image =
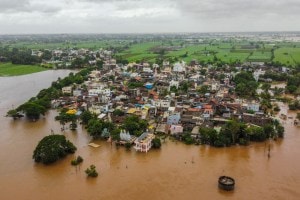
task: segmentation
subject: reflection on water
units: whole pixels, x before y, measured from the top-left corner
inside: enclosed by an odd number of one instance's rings
[[[300,129],[291,125],[293,119],[288,119],[285,124],[287,133],[284,140],[271,141],[271,159],[267,157],[267,147],[270,143],[254,143],[246,147],[214,148],[206,146],[190,146],[168,140],[163,144],[161,150],[151,150],[147,154],[128,151],[123,148],[117,148],[104,141],[95,141],[101,145],[98,149],[87,146],[91,139],[81,126],[74,132],[68,130],[63,134],[76,145],[78,149],[76,153],[50,166],[35,164],[31,158],[36,144],[46,135],[50,134],[50,129],[60,134],[60,124],[54,121],[55,111],[50,111],[45,118],[33,123],[23,119],[14,121],[1,116],[0,120],[1,132],[0,136],[1,148],[0,183],[1,199],[97,199],[210,199],[222,199],[226,197],[233,199],[299,199],[300,195],[298,187],[300,183],[300,159],[298,151],[300,140]],[[14,92],[22,95],[14,96],[1,99],[1,110],[6,112],[11,103],[17,105],[37,93],[40,88],[15,87]],[[232,192],[226,192],[218,189],[217,182],[219,176],[224,174],[234,177],[236,181],[236,189]],[[90,164],[95,164],[100,176],[95,179],[87,179],[84,171]],[[82,165],[77,168],[69,164],[75,155],[81,155],[84,159]],[[14,80],[12,85],[22,85],[24,80]],[[2,93],[11,93],[0,84]],[[43,83],[43,78],[35,77],[35,81],[39,80]],[[53,79],[49,78],[46,88]],[[40,81],[34,84],[41,85]],[[7,84],[5,88],[11,88]],[[293,112],[287,115],[295,115]]]

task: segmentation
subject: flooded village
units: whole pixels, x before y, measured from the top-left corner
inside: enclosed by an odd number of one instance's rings
[[[143,199],[179,199],[199,197],[218,199],[229,197],[236,199],[251,199],[255,198],[274,199],[290,198],[295,200],[300,195],[297,189],[300,178],[297,172],[300,164],[297,154],[297,147],[299,140],[296,113],[289,110],[288,105],[277,100],[273,96],[283,94],[284,84],[269,84],[273,81],[265,74],[271,73],[284,74],[291,73],[285,68],[276,68],[258,63],[247,63],[235,66],[226,65],[220,69],[212,65],[202,65],[194,61],[188,63],[181,61],[173,63],[166,61],[159,65],[145,62],[120,64],[112,56],[112,52],[104,50],[97,52],[82,49],[90,58],[91,67],[84,79],[75,84],[62,77],[57,80],[53,78],[51,86],[60,91],[59,95],[51,100],[51,108],[38,120],[1,118],[1,125],[4,133],[1,138],[3,148],[16,153],[13,157],[2,150],[1,155],[6,161],[1,167],[1,179],[0,186],[5,190],[4,199],[20,198],[24,199],[41,198],[56,198],[59,192],[59,199],[131,199],[143,192]],[[48,166],[41,164],[35,164],[31,158],[34,148],[43,137],[54,133],[63,135],[77,147],[76,153]],[[261,86],[241,88],[240,94],[253,90],[259,94],[270,94],[266,97],[252,96],[243,97],[236,93],[236,77],[243,73],[251,74],[251,81],[259,81],[271,85],[265,88]],[[230,192],[223,191],[217,188],[217,178],[225,174],[234,177],[237,185],[235,190]],[[84,169],[92,164],[98,168],[99,178],[87,180]],[[36,94],[41,96],[44,86],[20,98],[15,104],[15,108]],[[16,96],[11,95],[0,110],[4,111],[10,110]],[[70,161],[79,154],[85,160],[77,167],[70,166]],[[271,124],[273,129],[267,134],[256,135],[254,131],[261,131],[266,124]],[[38,86],[46,78],[41,74],[51,72],[42,72],[35,75],[43,77],[34,84]],[[65,56],[55,54],[63,60],[56,63],[59,68],[64,62]],[[91,112],[92,116],[88,121],[80,116]],[[16,89],[16,93],[32,89],[30,85],[25,88]],[[75,120],[59,118],[66,115],[73,115]],[[273,104],[271,108],[262,101],[266,98]],[[26,180],[26,187],[21,187],[20,179]],[[18,194],[13,191],[13,185],[20,188]],[[270,195],[264,192],[275,188],[275,192]],[[72,72],[69,76],[74,77],[77,72]],[[14,84],[18,83],[18,78],[14,78]],[[152,141],[159,139],[159,145]],[[240,125],[231,124],[233,120]],[[9,88],[2,91],[9,93]],[[25,81],[20,79],[20,84]],[[76,57],[80,55],[75,52]]]

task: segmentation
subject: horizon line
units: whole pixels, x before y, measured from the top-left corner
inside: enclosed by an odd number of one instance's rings
[[[237,34],[256,33],[300,33],[300,31],[298,30],[296,31],[224,31],[226,32],[218,31],[196,32],[190,31],[192,32],[126,32],[118,33],[114,32],[108,33],[110,32],[104,33],[106,32],[92,33],[93,32],[87,33],[81,33],[77,32],[63,33],[64,32],[58,33],[0,33],[0,36],[13,36],[32,35],[148,35],[158,35],[163,34],[167,35],[178,34]]]

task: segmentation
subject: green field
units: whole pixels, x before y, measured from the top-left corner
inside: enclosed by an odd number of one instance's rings
[[[202,62],[212,62],[216,59],[229,64],[237,61],[242,62],[272,62],[270,61],[278,62],[285,65],[295,66],[300,63],[300,48],[299,43],[288,43],[282,42],[274,44],[262,43],[263,42],[236,41],[228,42],[216,41],[212,41],[209,43],[205,43],[193,44],[186,41],[177,41],[176,43],[172,42],[149,42],[141,43],[129,46],[129,49],[118,54],[130,62],[143,60],[144,61],[153,62],[162,55],[152,50],[156,48],[169,48],[176,45],[180,47],[173,50],[167,50],[163,55],[163,59],[183,60],[187,62],[194,60]],[[272,48],[277,48],[274,52],[274,58],[272,61]]]
[[[283,48],[276,49],[274,53],[275,55],[274,61],[277,62],[282,63],[287,65],[291,65],[293,66],[297,64],[300,64],[300,48],[295,48],[281,47]]]
[[[42,49],[48,49],[67,48],[87,48],[95,50],[98,49],[102,48],[115,47],[121,47],[129,43],[127,42],[129,41],[115,40],[91,40],[89,41],[80,41],[66,42],[52,43],[38,42],[40,43],[34,42],[21,42],[9,44],[10,48],[25,48],[37,50]]]
[[[201,63],[212,63],[216,61],[231,64],[238,62],[275,62],[279,65],[284,65],[293,67],[300,64],[300,42],[268,42],[240,40],[225,40],[207,39],[200,41],[192,39],[130,39],[99,39],[85,39],[81,41],[78,39],[70,41],[60,42],[35,42],[31,41],[25,42],[13,42],[3,43],[2,46],[9,45],[10,48],[18,47],[19,48],[37,49],[76,48],[88,48],[92,50],[101,49],[99,48],[109,49],[113,48],[117,53],[116,55],[120,58],[128,60],[130,62],[138,62],[142,61],[154,63],[159,59],[169,60],[173,62],[181,60],[188,62],[195,60]]]
[[[157,57],[157,54],[153,53],[151,50],[152,48],[160,45],[162,43],[158,42],[148,42],[144,43],[131,45],[129,49],[122,52],[117,55],[121,56],[126,59],[130,62],[139,61],[143,60],[148,61]]]
[[[250,61],[268,62],[271,61],[271,56],[272,56],[271,52],[257,51],[256,51],[252,53],[253,54],[249,56],[248,59]]]
[[[47,70],[46,69],[42,67],[34,65],[17,65],[9,63],[0,63],[0,76],[15,76],[29,74],[39,72]]]

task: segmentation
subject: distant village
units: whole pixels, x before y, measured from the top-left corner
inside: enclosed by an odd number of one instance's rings
[[[88,64],[95,67],[98,60],[102,62],[101,70],[91,71],[88,80],[79,85],[75,84],[61,89],[64,96],[51,101],[52,108],[66,107],[77,110],[79,115],[81,110],[88,110],[97,115],[98,119],[111,122],[115,124],[122,124],[126,117],[133,115],[148,121],[148,127],[143,134],[137,137],[126,130],[120,130],[120,143],[132,142],[137,151],[147,152],[151,147],[151,142],[155,133],[171,135],[177,137],[187,132],[194,138],[199,138],[199,127],[210,127],[220,131],[222,125],[231,119],[236,119],[245,123],[257,126],[261,126],[272,122],[273,117],[263,111],[259,102],[253,98],[249,99],[241,99],[233,92],[235,88],[233,77],[242,71],[251,72],[256,81],[272,82],[271,78],[265,79],[261,77],[267,70],[276,70],[276,73],[289,73],[289,69],[284,67],[273,69],[261,63],[247,63],[235,67],[235,72],[231,71],[230,66],[225,66],[222,71],[217,71],[212,65],[202,66],[195,61],[188,63],[182,61],[171,64],[167,61],[163,62],[161,66],[157,64],[150,64],[146,62],[138,63],[119,64],[113,57],[113,52],[105,50],[93,51],[85,49],[77,50],[52,50],[53,59],[42,62],[46,64],[56,64],[56,66],[69,65],[76,58],[89,58]],[[117,110],[126,114],[121,116],[112,114]],[[38,55],[43,52],[33,51],[32,54]]]

